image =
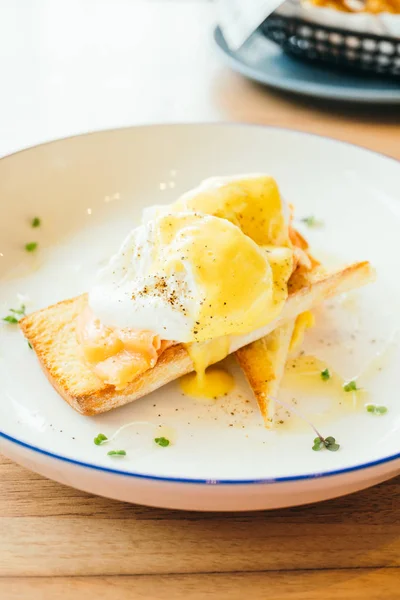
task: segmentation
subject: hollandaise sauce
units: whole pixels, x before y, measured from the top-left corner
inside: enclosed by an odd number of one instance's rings
[[[183,392],[187,395],[196,398],[217,399],[228,394],[234,388],[234,377],[222,367],[212,366],[207,368],[204,372],[194,372],[187,375],[180,379],[180,386]]]
[[[282,397],[296,409],[319,426],[337,417],[360,410],[368,400],[368,392],[360,386],[353,390],[350,385],[349,392],[345,381],[324,362],[311,355],[301,355],[287,362],[281,389]],[[304,429],[308,427],[307,422],[293,412],[289,415],[286,410],[281,410],[277,420],[278,425],[291,429]]]
[[[231,375],[219,367],[208,367],[226,356],[229,351],[229,334],[247,333],[272,320],[278,315],[287,297],[287,283],[293,269],[293,256],[288,236],[288,229],[278,188],[274,180],[264,175],[226,180],[219,178],[209,180],[191,192],[187,193],[169,208],[170,213],[186,214],[191,211],[219,218],[208,219],[207,228],[203,227],[197,231],[193,230],[188,252],[191,264],[200,264],[194,275],[207,300],[202,305],[193,331],[195,342],[186,346],[193,362],[195,372],[182,378],[180,384],[184,393],[194,397],[217,398],[226,394],[233,388],[234,382]],[[298,339],[311,320],[306,317],[297,325]]]
[[[234,388],[234,380],[231,374],[219,366],[209,366],[220,361],[228,355],[229,351],[229,336],[225,336],[201,343],[188,344],[186,348],[192,360],[194,368],[194,372],[185,376],[180,379],[180,385],[183,392],[188,395],[197,398],[201,398],[216,399],[229,393]]]

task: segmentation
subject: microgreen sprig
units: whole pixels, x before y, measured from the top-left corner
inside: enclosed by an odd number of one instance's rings
[[[10,311],[11,312],[15,314],[22,315],[20,316],[25,316],[26,307],[25,305],[20,305],[22,306],[18,309],[15,309],[11,308]]]
[[[36,242],[30,242],[25,245],[25,250],[28,252],[33,252],[37,249],[38,243]]]
[[[107,455],[113,457],[122,457],[127,455],[125,454],[127,454],[125,450],[112,450],[108,452]]]
[[[368,412],[374,415],[381,416],[382,416],[387,413],[388,410],[386,406],[381,405],[371,404],[367,404],[365,407],[367,411]]]
[[[16,324],[18,323],[18,319],[14,316],[12,315],[8,315],[5,317],[3,317],[3,321],[4,321],[10,324]]]
[[[300,221],[306,225],[311,228],[316,227],[320,227],[323,225],[323,221],[319,220],[318,220],[315,216],[311,215],[300,219]]]
[[[293,412],[310,425],[310,426],[314,431],[317,436],[314,440],[314,443],[312,447],[313,450],[318,451],[324,448],[330,451],[335,452],[340,449],[340,444],[336,442],[335,438],[331,436],[324,438],[317,429],[312,422],[303,415],[298,409],[291,405],[275,397],[271,397],[271,400],[279,404],[288,410],[288,411]]]
[[[325,381],[329,380],[331,376],[328,368],[327,368],[322,371],[321,371],[320,375],[322,380]]]
[[[340,444],[336,443],[335,437],[329,436],[325,438],[324,438],[320,435],[314,439],[314,444],[311,448],[315,451],[318,451],[324,448],[328,449],[327,450],[335,452],[336,451],[340,448]]]
[[[9,309],[10,314],[5,317],[3,317],[3,321],[4,321],[10,324],[17,324],[19,320],[20,317],[25,316],[26,307],[23,303],[19,309],[12,309],[14,308]]]
[[[94,439],[94,444],[97,445],[102,445],[102,444],[107,442],[108,441],[108,437],[102,433],[99,433]]]
[[[154,441],[155,443],[162,447],[166,447],[170,445],[170,441],[167,438],[163,437],[158,437],[154,439]]]
[[[360,388],[357,387],[356,381],[353,380],[343,385],[343,389],[345,392],[349,392],[358,391]]]

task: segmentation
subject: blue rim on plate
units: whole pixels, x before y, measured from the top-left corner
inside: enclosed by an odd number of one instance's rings
[[[366,103],[400,104],[400,85],[396,81],[382,78],[352,74],[311,64],[289,56],[276,44],[268,40],[260,31],[256,31],[239,50],[235,51],[229,49],[221,30],[218,26],[214,31],[214,39],[224,58],[232,69],[253,80],[268,86],[302,95],[334,100],[341,100]]]
[[[301,475],[272,478],[267,478],[244,480],[234,480],[224,479],[220,480],[208,479],[193,479],[174,477],[159,476],[147,474],[135,473],[130,471],[118,470],[80,461],[56,454],[14,438],[0,431],[0,437],[26,449],[31,450],[48,457],[77,466],[111,474],[154,481],[160,481],[174,483],[216,485],[240,485],[281,483],[305,480],[310,480],[344,474],[363,470],[400,459],[400,452],[392,456],[351,467],[318,473],[313,473]]]
[[[328,471],[281,477],[243,480],[237,480],[223,479],[219,480],[211,479],[195,479],[160,476],[115,469],[81,461],[57,454],[15,438],[0,430],[0,439],[13,443],[25,449],[33,451],[41,455],[80,467],[102,472],[109,474],[153,481],[174,483],[211,485],[235,485],[268,484],[320,479],[359,471],[400,460],[400,452],[383,458],[345,468]],[[219,122],[221,123],[203,123],[189,124],[201,127],[205,125],[221,126],[258,127],[266,130],[270,129],[295,133],[306,136],[321,138],[333,142],[357,148],[363,151],[380,156],[400,164],[396,158],[382,153],[376,152],[364,147],[325,136],[288,128],[271,126],[264,126],[259,124],[235,123]],[[6,156],[0,157],[1,161],[23,152],[46,145],[59,142],[67,139],[120,130],[128,127],[120,127],[107,130],[92,131],[53,140],[22,149]],[[161,124],[166,127],[185,126],[189,123],[183,123],[175,124]],[[159,124],[135,126],[137,127],[148,127],[161,126]]]

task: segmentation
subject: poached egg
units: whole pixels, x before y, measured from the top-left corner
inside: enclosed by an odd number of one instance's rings
[[[270,176],[255,174],[209,179],[168,206],[157,206],[145,211],[142,223],[129,234],[119,251],[99,273],[89,295],[89,315],[81,328],[81,344],[102,379],[119,387],[125,385],[138,374],[137,366],[151,368],[157,359],[161,343],[185,343],[197,372],[203,375],[207,366],[225,357],[229,351],[229,336],[245,334],[264,326],[278,316],[287,297],[287,282],[293,270],[293,253],[289,237],[288,208],[281,199],[276,182]],[[143,361],[143,339],[151,338],[151,360]],[[132,359],[136,366],[129,374],[129,357],[139,352],[142,360]],[[104,360],[109,362],[112,374],[104,370]],[[119,343],[109,344],[110,331]],[[140,343],[136,352],[134,341],[136,331]],[[107,345],[107,353],[97,352],[97,348]],[[119,379],[119,365],[124,364],[123,377]],[[127,337],[129,331],[129,348],[124,341]],[[142,331],[151,332],[151,337],[144,335]],[[97,329],[93,326],[93,319],[98,324]],[[108,354],[112,346],[116,351]]]

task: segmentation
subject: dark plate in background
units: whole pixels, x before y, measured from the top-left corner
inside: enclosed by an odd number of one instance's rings
[[[369,103],[400,104],[400,86],[398,82],[377,77],[365,76],[335,70],[304,62],[289,56],[276,44],[267,40],[260,31],[256,31],[239,50],[235,51],[230,50],[219,27],[214,30],[214,40],[230,66],[236,71],[253,80],[272,87],[304,95],[330,99]]]

